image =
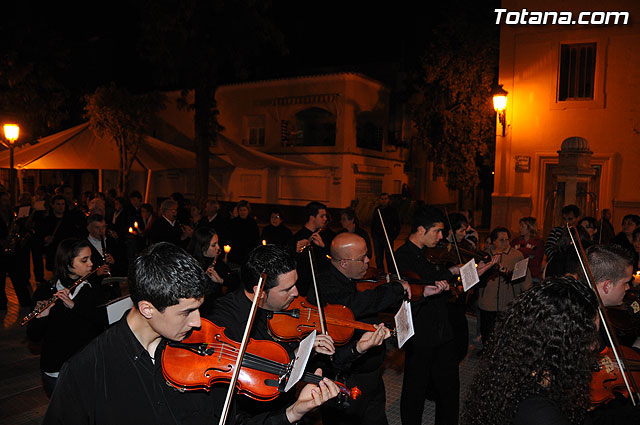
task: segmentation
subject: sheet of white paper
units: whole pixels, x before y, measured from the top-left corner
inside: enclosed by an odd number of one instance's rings
[[[312,349],[316,338],[316,332],[315,330],[300,342],[298,350],[293,366],[293,367],[285,388],[285,392],[289,391],[301,378],[303,375]]]
[[[43,200],[39,200],[41,201],[35,201],[33,205],[35,210],[38,211],[44,211],[46,210],[45,205],[45,201]]]
[[[460,274],[463,285],[464,291],[466,292],[476,284],[479,282],[479,278],[475,261],[475,259],[471,259],[471,260],[460,268]]]
[[[522,278],[526,276],[529,259],[530,258],[526,258],[516,263],[514,267],[511,281],[514,281]]]
[[[114,301],[113,301],[106,305],[107,316],[108,320],[108,324],[110,325],[121,319],[124,313],[128,310],[133,307],[133,303],[130,296],[127,296]]]
[[[28,206],[22,206],[24,207],[20,207],[18,211],[18,215],[17,218],[29,217],[27,216],[29,216],[30,207]]]
[[[408,340],[415,334],[413,323],[411,311],[411,306],[408,301],[404,301],[395,316],[396,332],[399,347],[401,348],[407,340]]]

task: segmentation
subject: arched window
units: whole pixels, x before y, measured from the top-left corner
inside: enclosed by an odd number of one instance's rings
[[[296,145],[303,146],[335,146],[336,142],[336,117],[325,109],[314,107],[302,111],[296,114]]]
[[[379,124],[379,120],[377,116],[371,112],[362,112],[357,115],[356,122],[356,146],[358,147],[371,149],[379,151],[382,151],[383,139],[383,127]]]

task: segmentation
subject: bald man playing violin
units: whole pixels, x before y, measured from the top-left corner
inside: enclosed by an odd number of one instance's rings
[[[128,277],[131,296],[134,306],[121,320],[95,339],[83,350],[70,359],[63,367],[44,420],[43,424],[92,424],[111,425],[134,424],[191,424],[218,423],[228,386],[223,384],[213,386],[210,392],[199,390],[181,392],[168,386],[164,377],[162,355],[169,340],[181,341],[201,325],[199,309],[206,291],[206,276],[196,260],[179,247],[169,243],[159,243],[150,247],[135,260]],[[337,395],[339,390],[333,381],[324,379],[317,385],[305,386],[296,401],[280,410],[271,411],[265,406],[251,417],[241,416],[236,408],[235,397],[227,423],[285,425],[299,421],[303,415]]]
[[[334,238],[330,246],[331,266],[317,275],[319,296],[322,304],[343,304],[352,311],[356,320],[375,324],[379,322],[378,313],[385,311],[396,312],[410,287],[404,281],[395,281],[381,285],[374,289],[360,292],[356,288],[356,279],[362,278],[366,272],[369,264],[366,243],[362,237],[354,233],[340,233]],[[385,412],[385,389],[380,370],[385,354],[385,346],[374,348],[363,354],[344,371],[347,377],[345,383],[348,387],[357,386],[362,390],[362,396],[345,409],[329,405],[322,408],[323,422],[329,424],[379,424],[384,425],[388,423]],[[312,287],[308,292],[309,301],[316,303],[314,291]],[[326,366],[323,370],[330,376],[337,372]]]
[[[225,334],[231,339],[240,340],[244,332],[252,301],[261,272],[268,276],[264,284],[263,294],[258,303],[258,308],[250,336],[257,340],[268,340],[280,343],[289,353],[292,359],[298,346],[298,342],[281,342],[268,327],[268,319],[272,312],[285,311],[298,295],[296,261],[292,254],[285,248],[274,245],[260,245],[250,252],[246,262],[241,268],[241,279],[243,287],[238,290],[216,300],[211,314],[208,318],[217,325],[225,328]],[[342,368],[372,348],[381,345],[384,340],[390,336],[389,330],[382,325],[374,332],[367,332],[354,339],[344,346],[336,348],[333,340],[330,335],[317,334],[313,350],[318,354],[330,355],[337,368]],[[256,408],[263,409],[264,402],[257,403],[243,396],[241,402],[243,410],[254,412]],[[287,402],[295,394],[291,393],[275,400],[269,410],[274,410]]]

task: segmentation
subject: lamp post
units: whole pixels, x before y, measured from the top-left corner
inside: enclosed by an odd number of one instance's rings
[[[19,133],[20,127],[16,124],[4,124],[4,131],[5,139],[7,140],[10,157],[9,183],[10,199],[11,205],[13,206],[15,202],[15,188],[14,165],[14,160],[13,156],[14,142],[19,138]]]
[[[493,99],[494,109],[498,114],[499,121],[502,126],[502,136],[504,137],[506,133],[505,131],[506,127],[506,114],[507,98],[508,92],[502,88],[502,85],[500,85],[493,91]]]

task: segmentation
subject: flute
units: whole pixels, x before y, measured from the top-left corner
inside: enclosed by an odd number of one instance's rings
[[[22,319],[21,325],[23,326],[36,317],[41,313],[48,308],[58,300],[58,298],[54,296],[48,300],[42,305],[34,310]],[[96,269],[85,275],[76,280],[68,289],[71,291],[81,283],[88,279],[88,278],[99,270],[97,267]]]

